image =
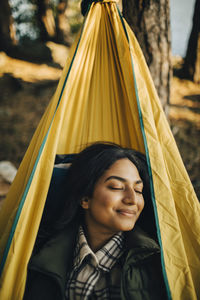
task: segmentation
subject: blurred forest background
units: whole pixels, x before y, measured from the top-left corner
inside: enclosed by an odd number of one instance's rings
[[[0,199],[4,199],[12,180],[3,175],[1,162],[8,161],[18,168],[33,134],[44,111],[54,93],[64,65],[68,55],[69,48],[81,26],[83,19],[80,7],[80,0],[1,0],[0,21],[0,90],[1,94],[0,103]],[[198,196],[200,196],[200,146],[199,142],[200,132],[200,6],[200,0],[187,1],[189,0],[169,0],[125,0],[117,2],[123,15],[135,33],[142,49],[149,67],[157,90],[190,178]],[[175,34],[173,30],[179,30],[186,26],[183,30]],[[185,50],[180,46],[183,39]],[[185,7],[184,16],[180,14]],[[188,13],[188,4],[192,15]],[[170,53],[172,45],[173,55]]]

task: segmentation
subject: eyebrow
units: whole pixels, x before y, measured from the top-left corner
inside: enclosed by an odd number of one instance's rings
[[[125,178],[117,176],[108,176],[110,177],[106,178],[105,182],[106,182],[111,179],[116,179],[123,182],[127,182],[127,180]],[[141,179],[136,181],[133,183],[139,184],[143,184],[143,182]]]

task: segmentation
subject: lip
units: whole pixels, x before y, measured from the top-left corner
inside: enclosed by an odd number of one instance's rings
[[[118,209],[117,212],[118,213],[124,216],[131,217],[132,217],[137,214],[137,211],[128,209]]]

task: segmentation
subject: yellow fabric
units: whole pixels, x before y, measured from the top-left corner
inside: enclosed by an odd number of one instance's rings
[[[72,48],[57,89],[37,129],[23,160],[0,213],[0,258],[2,259],[4,251],[16,213],[38,156],[39,150],[46,135],[47,137],[26,196],[24,204],[14,234],[0,281],[0,299],[22,299],[25,285],[27,264],[30,258],[41,218],[50,181],[56,154],[76,153],[89,143],[97,141],[110,141],[134,148],[144,153],[145,149],[140,125],[131,60],[132,55],[139,98],[152,171],[157,211],[164,255],[164,260],[172,298],[176,300],[197,299],[200,294],[200,207],[176,146],[175,142],[162,109],[140,48],[134,36],[126,22],[126,29],[129,35],[130,45],[128,42],[114,1],[102,1],[93,4],[85,21],[84,26]],[[81,35],[80,42],[65,86],[58,107],[57,106],[64,82]]]

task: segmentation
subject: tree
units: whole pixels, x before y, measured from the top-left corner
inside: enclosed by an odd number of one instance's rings
[[[197,83],[200,83],[200,0],[196,0],[194,11],[193,20],[193,24],[189,40],[183,67],[183,76],[192,80]]]
[[[169,103],[170,91],[170,79],[172,71],[170,55],[171,49],[170,23],[169,8],[169,0],[123,0],[123,15],[131,27],[135,34],[141,47],[148,65],[156,88],[163,107],[167,113],[167,104]]]
[[[16,43],[15,35],[15,31],[13,21],[13,19],[11,15],[11,9],[8,0],[1,0],[0,19],[0,49],[6,51],[12,47],[12,45]]]
[[[65,13],[66,15],[66,11],[68,4],[68,0],[59,0],[59,2],[57,6],[57,11],[55,20],[56,22],[56,40],[59,42],[63,43],[68,44],[69,39],[69,35],[70,31],[69,25]]]
[[[56,30],[55,27],[55,22],[53,14],[53,11],[50,4],[50,0],[35,0],[36,5],[37,7],[36,16],[38,21],[40,34],[40,38],[42,41],[46,41],[54,38]]]
[[[40,33],[40,39],[43,41],[52,40],[56,42],[61,43],[68,44],[69,36],[69,25],[67,21],[66,15],[65,15],[68,4],[68,0],[58,0],[56,4],[54,6],[51,0],[35,0],[35,1],[37,8],[37,12],[36,14],[38,21]]]

